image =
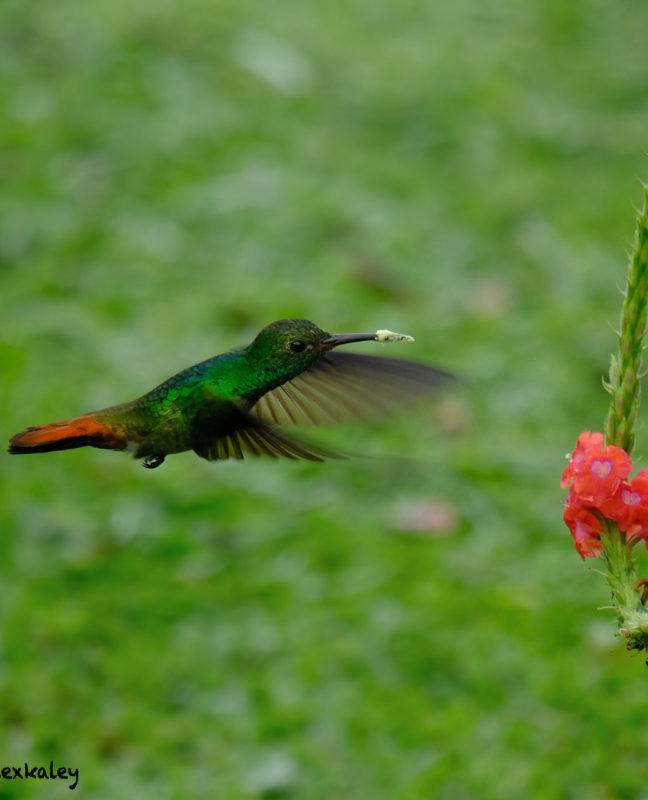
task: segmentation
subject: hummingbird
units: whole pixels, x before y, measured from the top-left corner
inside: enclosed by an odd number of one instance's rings
[[[373,412],[384,412],[445,383],[453,377],[449,372],[417,362],[336,350],[341,346],[362,341],[386,341],[413,338],[383,330],[372,333],[330,334],[306,319],[283,319],[266,326],[247,347],[230,350],[181,371],[136,400],[91,412],[69,420],[32,427],[11,437],[8,451],[13,454],[42,453],[86,446],[132,452],[148,469],[159,467],[170,454],[191,450],[206,460],[242,459],[246,454],[320,461],[337,455],[299,440],[285,431],[286,427],[305,427],[340,423],[369,416]]]

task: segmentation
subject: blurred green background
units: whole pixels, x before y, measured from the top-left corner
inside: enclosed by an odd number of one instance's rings
[[[581,563],[562,520],[561,470],[580,430],[601,429],[608,401],[600,385],[613,348],[641,178],[648,177],[647,4],[634,1],[565,3],[560,0],[277,2],[5,0],[0,7],[0,96],[1,412],[4,439],[24,428],[136,397],[185,366],[247,342],[268,322],[286,316],[306,317],[332,332],[390,327],[416,336],[415,345],[392,345],[388,352],[439,364],[462,375],[463,389],[393,420],[320,435],[323,442],[350,442],[369,457],[321,465],[265,462],[210,464],[186,452],[151,473],[124,456],[90,449],[26,458],[4,456],[0,511],[0,757],[3,764],[55,762],[81,771],[75,797],[361,800],[391,799],[648,798],[647,666],[616,639],[609,594],[595,562]],[[0,781],[0,797],[68,797],[67,782]],[[641,421],[635,460],[645,467],[648,437]]]

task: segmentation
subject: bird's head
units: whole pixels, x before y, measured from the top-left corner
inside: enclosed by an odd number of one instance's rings
[[[320,355],[324,352],[340,345],[359,341],[376,340],[376,333],[331,334],[323,330],[308,320],[296,319],[283,319],[272,323],[266,327],[258,334],[251,347],[266,354],[275,353],[287,358],[303,359],[307,363]]]
[[[264,364],[285,374],[296,375],[312,366],[324,353],[340,345],[359,341],[376,340],[376,333],[356,334],[331,334],[307,320],[297,319],[282,319],[269,325],[262,330],[247,349],[247,354],[259,364]]]

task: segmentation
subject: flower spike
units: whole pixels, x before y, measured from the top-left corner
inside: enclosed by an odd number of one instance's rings
[[[605,387],[612,397],[605,427],[605,435],[588,431],[581,434],[561,480],[562,488],[569,488],[564,517],[581,558],[602,556],[607,569],[607,581],[613,593],[619,621],[619,633],[626,637],[628,649],[648,649],[648,609],[643,607],[648,599],[648,579],[637,580],[633,548],[642,539],[648,548],[648,469],[642,469],[631,481],[632,462],[629,455],[634,444],[634,428],[640,397],[641,358],[648,311],[648,184],[644,189],[644,205],[638,216],[634,246],[630,261],[619,336],[619,356],[612,356],[609,377]]]

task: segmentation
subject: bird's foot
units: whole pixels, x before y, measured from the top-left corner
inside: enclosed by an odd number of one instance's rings
[[[642,605],[644,605],[648,599],[648,578],[644,578],[639,580],[635,583],[634,588],[637,592],[642,586],[641,601]]]
[[[153,469],[158,467],[165,461],[165,456],[161,455],[150,455],[145,458],[143,462],[143,466],[148,469]]]

